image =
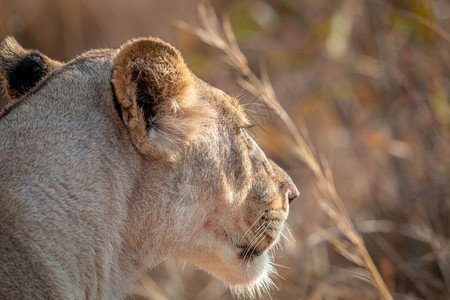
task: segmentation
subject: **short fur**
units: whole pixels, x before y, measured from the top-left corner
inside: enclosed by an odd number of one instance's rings
[[[6,90],[15,103],[0,114],[0,286],[0,295],[7,299],[121,299],[132,290],[133,284],[146,271],[172,255],[183,257],[226,282],[236,294],[244,293],[251,296],[270,285],[270,275],[274,272],[268,252],[277,243],[288,212],[289,202],[299,193],[286,173],[268,159],[243,128],[248,122],[238,102],[221,91],[206,84],[191,73],[177,50],[156,37],[130,40],[118,50],[105,49],[89,51],[65,64],[48,59],[41,53],[37,59],[10,37],[0,45],[0,73],[6,82]]]

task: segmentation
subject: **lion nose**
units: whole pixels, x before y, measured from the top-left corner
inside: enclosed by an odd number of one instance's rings
[[[290,189],[287,196],[289,201],[290,204],[295,198],[299,197],[300,194],[297,188],[298,187],[293,186],[293,189]]]
[[[281,180],[280,189],[280,191],[284,194],[285,198],[283,200],[284,206],[287,210],[288,201],[290,203],[296,198],[299,197],[300,194],[297,188],[292,179],[286,172],[273,162],[274,161],[269,160],[274,170]]]

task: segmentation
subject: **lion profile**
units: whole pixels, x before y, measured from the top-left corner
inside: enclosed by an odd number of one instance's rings
[[[0,113],[0,295],[8,299],[121,299],[132,290],[133,284],[146,271],[170,256],[182,257],[224,281],[238,294],[253,296],[271,284],[272,267],[269,252],[278,241],[289,211],[289,202],[298,196],[298,190],[285,172],[268,158],[245,130],[250,124],[237,100],[209,85],[193,75],[176,49],[158,38],[142,38],[129,41],[119,49],[105,49],[89,51],[66,63],[55,61],[37,51],[23,49],[13,38],[7,37],[0,46],[0,72],[12,103]]]

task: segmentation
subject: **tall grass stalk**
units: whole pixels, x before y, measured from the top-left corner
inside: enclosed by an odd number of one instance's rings
[[[337,239],[330,239],[337,250],[345,257],[369,272],[369,280],[374,285],[381,299],[393,299],[386,285],[369,253],[361,236],[356,229],[340,197],[337,192],[329,165],[317,155],[309,140],[306,126],[302,125],[300,129],[296,126],[278,100],[267,73],[263,67],[259,78],[250,68],[247,59],[240,49],[228,18],[224,18],[224,22],[220,23],[213,8],[202,3],[198,7],[198,14],[200,26],[196,27],[185,23],[179,23],[180,27],[191,32],[207,44],[222,51],[226,56],[229,64],[238,74],[237,82],[254,96],[259,97],[272,109],[277,112],[279,116],[284,123],[295,142],[294,151],[298,157],[309,167],[316,179],[316,198],[320,206],[336,224],[339,229],[349,242],[344,242]]]

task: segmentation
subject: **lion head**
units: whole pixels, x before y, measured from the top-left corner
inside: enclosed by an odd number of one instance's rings
[[[251,124],[237,99],[207,84],[193,75],[186,66],[178,51],[168,44],[156,39],[139,39],[126,43],[116,57],[113,83],[117,97],[122,106],[124,119],[134,135],[133,139],[137,148],[150,157],[169,161],[176,182],[172,187],[171,195],[181,207],[179,215],[187,214],[191,219],[180,225],[186,229],[178,233],[188,235],[188,239],[175,235],[175,239],[185,239],[175,254],[186,259],[228,283],[236,293],[247,293],[251,295],[271,285],[270,275],[274,273],[269,252],[279,241],[289,210],[289,203],[300,194],[289,176],[278,166],[268,158],[246,130]]]

